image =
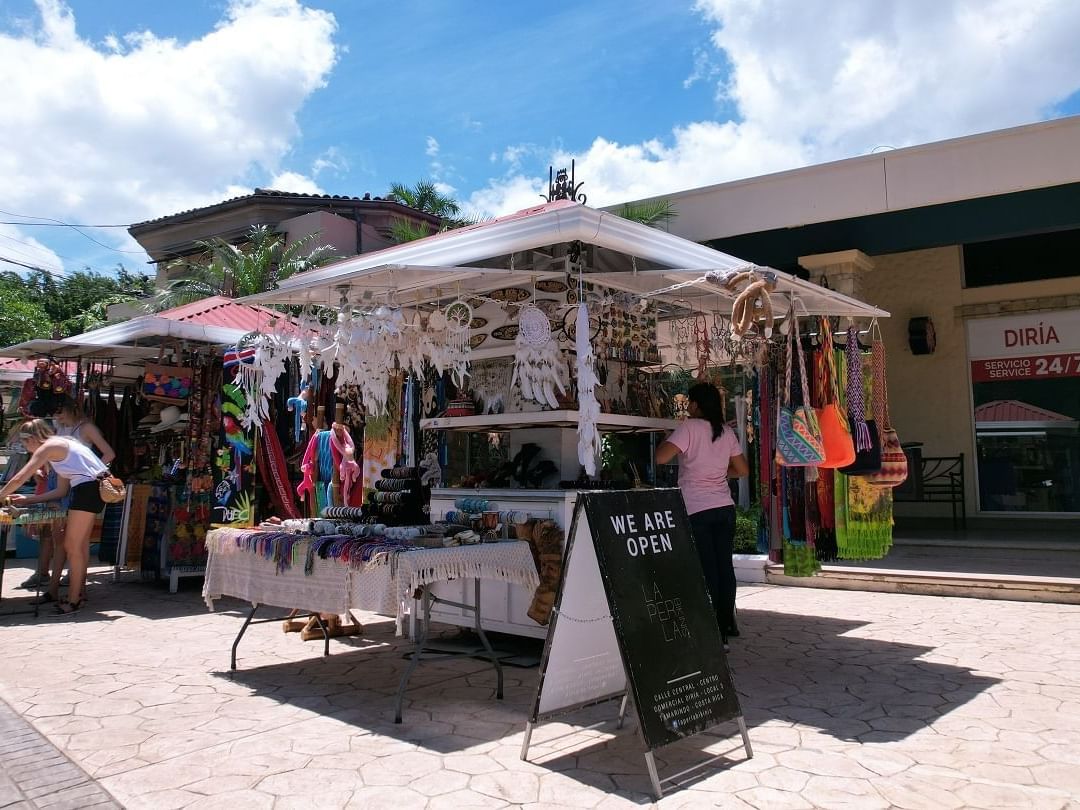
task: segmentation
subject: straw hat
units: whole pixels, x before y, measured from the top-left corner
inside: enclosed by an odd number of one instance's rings
[[[189,420],[189,414],[185,412],[181,412],[180,408],[174,405],[170,405],[163,408],[159,415],[159,423],[150,428],[150,433],[156,433],[177,427],[186,426]]]

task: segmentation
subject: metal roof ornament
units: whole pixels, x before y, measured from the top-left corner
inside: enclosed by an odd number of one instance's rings
[[[584,183],[575,183],[575,161],[572,159],[570,173],[564,167],[554,174],[553,167],[549,166],[549,186],[548,195],[543,195],[548,203],[557,200],[570,200],[585,204],[587,199],[586,195],[577,193]]]

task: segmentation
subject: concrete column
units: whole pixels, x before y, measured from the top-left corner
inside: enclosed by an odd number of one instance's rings
[[[799,265],[808,271],[813,282],[818,284],[824,276],[831,289],[859,300],[865,300],[863,295],[864,273],[874,270],[874,262],[870,257],[856,249],[798,257]]]

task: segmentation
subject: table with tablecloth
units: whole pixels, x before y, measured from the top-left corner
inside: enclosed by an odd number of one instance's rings
[[[539,581],[528,543],[516,541],[438,548],[417,548],[381,551],[364,560],[321,557],[311,551],[316,538],[303,537],[259,549],[249,541],[254,533],[251,529],[219,528],[207,533],[208,560],[203,593],[210,610],[215,599],[228,595],[252,603],[338,614],[354,609],[398,616],[402,604],[424,585],[455,579],[495,579],[535,589]]]
[[[480,580],[493,579],[535,589],[540,582],[528,543],[517,541],[437,548],[409,548],[399,544],[344,540],[336,543],[324,538],[231,528],[216,528],[206,535],[208,558],[203,595],[211,611],[215,600],[224,596],[240,598],[253,606],[233,644],[232,669],[236,669],[236,648],[260,604],[310,612],[327,633],[318,614],[342,614],[355,609],[397,616],[399,629],[404,604],[418,598],[423,613],[415,649],[400,683],[395,720],[400,723],[405,688],[424,651],[430,623],[430,606],[441,601],[474,613],[475,628],[498,675],[497,697],[502,698],[503,670],[480,624]],[[474,579],[474,602],[470,605],[449,602],[431,594],[432,584],[459,579]],[[329,653],[329,638],[327,634],[324,655]]]

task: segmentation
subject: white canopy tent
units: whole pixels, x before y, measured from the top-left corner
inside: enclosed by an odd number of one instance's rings
[[[430,303],[486,292],[508,284],[564,277],[576,242],[584,254],[585,280],[630,293],[647,294],[685,282],[694,282],[668,294],[651,296],[659,303],[729,308],[736,295],[703,278],[708,273],[722,279],[744,270],[767,270],[706,246],[563,199],[491,221],[361,255],[283,280],[276,290],[241,299],[246,303],[329,306],[347,303]],[[776,278],[774,311],[783,316],[793,295],[799,299],[798,313],[868,318],[889,316],[884,310],[782,272],[769,270]]]

